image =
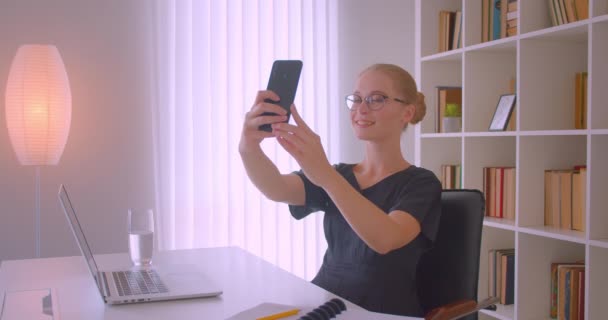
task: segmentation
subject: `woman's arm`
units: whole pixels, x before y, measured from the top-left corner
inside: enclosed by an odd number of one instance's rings
[[[335,174],[331,179],[327,179],[323,187],[351,227],[364,242],[373,250],[381,254],[385,254],[391,251],[402,247],[412,241],[421,231],[420,223],[413,216],[406,212],[398,210],[393,211],[387,214],[370,201],[364,197],[358,192],[339,174]]]
[[[240,151],[241,158],[248,176],[254,185],[269,199],[273,201],[286,203],[293,205],[303,205],[305,201],[305,197],[304,186],[302,180],[294,174],[281,174],[277,168],[259,147],[244,151]]]
[[[322,187],[328,194],[345,218],[351,227],[368,246],[378,253],[384,254],[401,247],[413,240],[420,232],[421,228],[419,223],[413,216],[406,212],[397,210],[387,214],[359,193],[329,164],[318,135],[313,132],[300,117],[296,109],[292,106],[292,115],[298,126],[282,123],[273,123],[273,131],[282,147],[294,157],[309,180],[316,185]]]
[[[270,200],[296,205],[303,205],[305,200],[304,186],[300,178],[293,174],[282,175],[272,161],[265,155],[260,146],[261,141],[266,138],[273,137],[273,133],[258,130],[259,126],[263,124],[268,124],[285,121],[285,117],[286,111],[278,105],[263,102],[265,99],[278,100],[278,96],[270,91],[260,91],[257,95],[252,109],[246,114],[239,146],[239,152],[247,174],[254,185]],[[278,115],[261,115],[266,112],[272,112]]]

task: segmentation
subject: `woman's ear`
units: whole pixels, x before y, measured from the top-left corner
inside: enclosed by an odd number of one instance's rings
[[[403,114],[403,120],[404,124],[408,124],[414,118],[415,114],[415,109],[416,109],[415,105],[411,104],[409,104],[405,106]]]

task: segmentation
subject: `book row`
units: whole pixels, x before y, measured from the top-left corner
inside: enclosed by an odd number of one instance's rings
[[[515,250],[511,248],[509,249],[493,249],[489,250],[488,279],[488,295],[491,297],[498,297],[501,304],[509,305],[514,303],[514,279],[515,257]]]
[[[445,11],[443,10],[439,12],[439,41],[438,46],[439,52],[443,52],[455,49],[462,48],[462,11]]]
[[[441,168],[441,179],[440,179],[443,189],[462,189],[462,182],[461,165],[442,165]]]
[[[495,40],[518,34],[518,0],[482,0],[482,29],[481,37],[483,42]]]
[[[515,184],[515,167],[483,167],[483,190],[486,202],[486,216],[496,218],[502,218],[511,220],[515,220]]]
[[[585,319],[584,307],[585,297],[585,266],[582,262],[568,263],[556,263],[551,263],[551,280],[550,317],[553,319],[563,319],[574,320]]]
[[[555,26],[573,22],[586,19],[588,18],[588,0],[548,0],[549,6],[549,14],[551,18],[552,25]]]
[[[544,205],[544,224],[548,226],[581,231],[585,232],[586,192],[587,169],[583,166],[578,166],[573,169],[557,170],[545,170],[544,177],[545,190]]]

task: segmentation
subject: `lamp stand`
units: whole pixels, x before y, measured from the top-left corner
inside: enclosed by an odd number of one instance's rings
[[[40,166],[35,166],[35,205],[34,220],[35,242],[35,248],[36,258],[40,258],[40,225],[41,225],[40,221],[41,217],[40,210]]]

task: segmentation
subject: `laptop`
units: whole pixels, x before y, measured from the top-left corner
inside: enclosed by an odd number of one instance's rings
[[[212,297],[222,294],[222,289],[210,279],[203,274],[193,265],[184,265],[141,267],[132,267],[125,270],[103,271],[99,270],[79,222],[65,187],[61,185],[59,189],[58,197],[76,239],[78,245],[83,255],[104,302],[110,304],[120,304],[167,300],[171,300],[202,297]]]

